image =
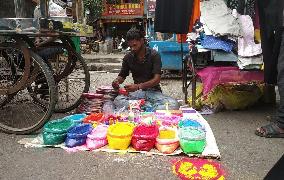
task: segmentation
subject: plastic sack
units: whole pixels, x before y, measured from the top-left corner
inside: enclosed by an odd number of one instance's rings
[[[179,146],[179,141],[176,141],[171,143],[165,144],[159,144],[158,141],[155,145],[159,152],[160,151],[162,153],[166,154],[170,154],[174,152]]]
[[[69,138],[67,137],[65,140],[65,146],[69,148],[72,148],[78,146],[84,145],[86,142],[86,138],[81,138],[77,139]]]
[[[43,128],[44,133],[45,132],[54,133],[58,133],[58,134],[62,133],[66,133],[68,130],[68,129],[77,124],[78,124],[78,123],[69,119],[63,118],[64,119],[59,119],[50,121],[45,124]]]
[[[43,139],[43,141],[45,145],[55,145],[60,144],[64,142],[66,137],[66,133],[57,133],[44,132],[42,133]]]
[[[100,125],[93,129],[92,131],[87,137],[86,144],[89,149],[97,149],[102,147],[106,145],[107,145],[108,141],[107,140],[107,132],[108,126],[106,125]]]
[[[235,84],[237,85],[229,84],[222,84],[224,85],[219,85],[215,88],[205,97],[203,97],[203,102],[206,106],[207,105],[213,109],[218,110],[224,109],[233,110],[244,109],[254,104],[262,97],[263,93],[263,85],[259,84]]]
[[[66,146],[71,148],[72,147],[83,145],[86,143],[86,139],[88,134],[92,131],[92,126],[89,124],[82,124],[75,126],[69,130],[68,129],[67,135],[67,139],[66,137],[65,144]]]
[[[133,109],[139,110],[140,112],[141,109],[141,105],[142,107],[145,103],[145,100],[143,99],[139,99],[141,100],[129,100],[129,108],[132,112]]]
[[[161,152],[166,154],[170,154],[174,152],[179,146],[179,141],[178,137],[177,130],[176,128],[162,127],[159,130],[159,135],[156,139],[156,143],[155,145],[157,149]]]
[[[103,106],[103,113],[107,115],[112,114],[114,113],[115,109],[114,103],[112,101],[108,101],[104,103]]]
[[[104,117],[104,114],[102,113],[93,113],[89,115],[84,118],[83,121],[85,123],[92,123],[90,124],[97,123],[103,121]]]
[[[149,125],[151,126],[143,125],[138,125],[134,130],[131,142],[134,149],[138,151],[150,151],[155,145],[156,139],[159,133],[158,127],[155,125]]]
[[[75,115],[71,115],[64,118],[65,119],[69,119],[75,122],[80,122],[78,123],[82,122],[82,120],[88,115],[84,114],[73,114]]]
[[[111,149],[118,149],[123,150],[127,149],[131,142],[134,126],[132,123],[124,122],[119,122],[117,123],[112,125],[108,128],[107,137],[108,142]]]
[[[184,153],[189,154],[187,153],[198,154],[202,153],[205,147],[206,143],[206,132],[200,129],[192,128],[190,127],[180,128],[179,131],[180,145]]]

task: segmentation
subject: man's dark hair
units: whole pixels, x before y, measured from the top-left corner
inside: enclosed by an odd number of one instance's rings
[[[127,32],[126,36],[126,40],[128,41],[133,40],[141,40],[139,39],[144,38],[144,36],[143,32],[142,32],[139,30],[135,28],[132,28]]]

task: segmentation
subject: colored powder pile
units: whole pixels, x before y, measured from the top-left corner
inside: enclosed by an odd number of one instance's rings
[[[102,119],[103,115],[103,113],[94,113],[90,115],[89,114],[86,118],[85,116],[84,122],[88,122],[99,121]]]
[[[198,122],[193,120],[187,119],[180,121],[179,126],[180,127],[190,127],[188,126],[195,127],[201,127],[201,124]]]
[[[150,126],[144,125],[139,125],[135,130],[134,134],[137,135],[143,135],[147,136],[156,135],[158,133],[158,129],[157,126],[153,125],[148,125]]]
[[[206,138],[206,135],[204,131],[197,129],[193,129],[189,127],[185,128],[182,128],[180,135],[180,138],[191,140],[201,140]]]
[[[176,132],[173,130],[169,130],[165,129],[167,130],[160,130],[159,134],[159,138],[162,139],[174,139],[176,136]]]
[[[197,179],[208,180],[225,180],[226,174],[223,168],[220,163],[216,161],[203,159],[193,158],[183,158],[183,159],[176,161],[173,165],[173,171],[180,179],[185,180],[193,180]]]
[[[117,123],[113,125],[112,125],[111,129],[111,133],[114,135],[121,136],[127,136],[132,134],[133,132],[134,125],[130,123],[122,122],[118,122],[120,123]]]

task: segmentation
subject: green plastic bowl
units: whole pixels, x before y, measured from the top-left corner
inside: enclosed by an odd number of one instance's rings
[[[184,153],[189,154],[201,154],[203,151],[206,145],[206,132],[203,130],[190,127],[179,128],[179,133],[180,145]]]
[[[59,119],[50,121],[45,124],[43,130],[45,132],[54,133],[58,134],[67,133],[68,129],[72,127],[77,124],[79,123],[74,121],[73,121],[67,118],[62,118],[64,119]]]
[[[43,140],[45,145],[55,145],[60,144],[64,142],[67,135],[67,133],[56,133],[44,132],[42,133],[43,137]]]
[[[180,141],[180,145],[184,153],[189,154],[201,154],[203,151],[205,147],[206,143],[206,141],[204,140],[191,140],[181,139]]]

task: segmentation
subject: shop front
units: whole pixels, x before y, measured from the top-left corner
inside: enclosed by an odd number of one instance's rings
[[[100,25],[101,27],[104,31],[106,36],[106,40],[110,40],[113,41],[113,48],[116,49],[118,45],[121,40],[121,37],[125,39],[126,33],[131,27],[135,26],[135,27],[139,26],[144,27],[144,1],[142,0],[134,1],[124,1],[118,4],[114,4],[110,2],[105,1],[105,10],[102,14],[101,20],[100,21]]]

